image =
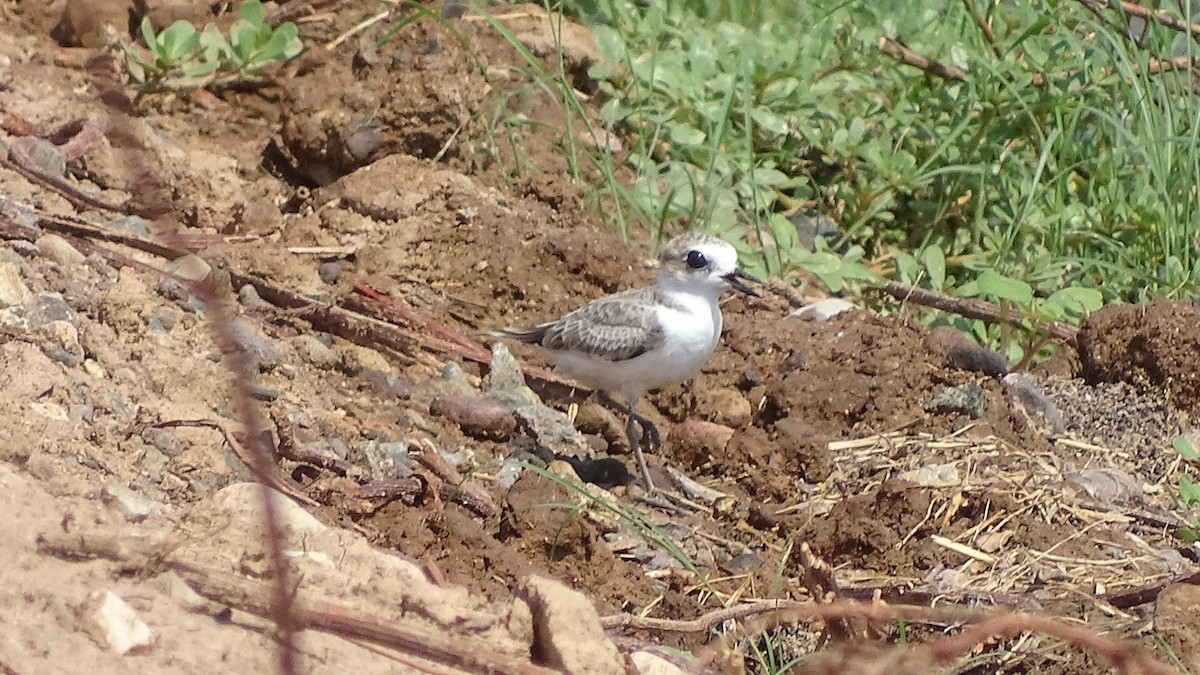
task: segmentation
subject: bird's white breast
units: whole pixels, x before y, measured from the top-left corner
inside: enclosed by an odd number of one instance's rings
[[[568,350],[547,352],[561,371],[593,387],[622,393],[627,399],[635,400],[648,391],[680,383],[692,377],[713,352],[721,331],[721,315],[715,299],[711,301],[701,296],[681,294],[667,298],[668,304],[659,305],[655,310],[664,335],[662,345],[634,358],[615,362]]]

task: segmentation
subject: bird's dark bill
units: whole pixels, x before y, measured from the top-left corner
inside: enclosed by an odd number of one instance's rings
[[[742,280],[750,281],[756,283],[761,283],[759,279],[746,273],[739,269],[735,270],[723,276],[726,281],[733,289],[745,294],[756,297],[761,297],[759,293],[745,284]]]

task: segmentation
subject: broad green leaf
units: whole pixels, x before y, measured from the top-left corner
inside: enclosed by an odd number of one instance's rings
[[[690,125],[683,123],[668,123],[667,127],[670,140],[674,143],[686,146],[698,146],[704,143],[706,136],[704,132]]]
[[[936,290],[940,290],[945,287],[946,277],[946,265],[944,253],[939,245],[932,245],[925,248],[922,252],[922,260],[929,278],[931,287]]]
[[[192,24],[185,20],[178,20],[158,35],[158,40],[164,54],[172,63],[177,63],[193,51],[199,44],[200,35]]]
[[[614,65],[623,63],[627,52],[624,38],[621,33],[608,25],[596,24],[591,27],[591,33],[601,60],[610,64]]]
[[[1033,297],[1032,287],[1026,282],[1003,276],[992,270],[983,270],[977,280],[979,291],[983,294],[989,295],[1002,300],[1008,300],[1022,307],[1027,307],[1032,303]]]
[[[242,20],[256,27],[264,24],[264,11],[259,0],[244,0],[239,9],[239,14]]]
[[[1200,455],[1185,436],[1178,436],[1173,439],[1172,444],[1177,453],[1186,460],[1191,461],[1195,461],[1200,460]],[[1186,478],[1186,474],[1180,478]]]
[[[895,262],[899,280],[904,283],[910,284],[914,284],[919,274],[919,266],[917,260],[910,254],[903,252],[896,255]]]
[[[149,49],[154,50],[159,46],[157,40],[153,25],[149,17],[147,15],[142,21],[140,26],[143,39],[146,45]]]
[[[1055,292],[1048,297],[1046,302],[1056,304],[1077,315],[1083,315],[1097,310],[1103,305],[1103,295],[1096,289],[1077,287],[1068,287]]]

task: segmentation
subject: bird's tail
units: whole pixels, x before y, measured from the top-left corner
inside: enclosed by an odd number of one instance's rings
[[[530,344],[540,344],[546,335],[547,327],[543,325],[528,327],[511,327],[488,331],[487,334],[492,337],[511,339]]]

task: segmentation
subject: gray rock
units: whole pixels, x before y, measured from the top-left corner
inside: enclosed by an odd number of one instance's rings
[[[155,447],[143,444],[143,452],[139,462],[142,474],[150,485],[157,485],[161,480],[162,476],[170,462],[169,458]]]
[[[341,438],[333,437],[328,440],[327,445],[328,449],[334,454],[341,459],[345,459],[348,457],[350,449],[348,445]]]
[[[77,328],[79,324],[78,315],[58,293],[46,293],[35,296],[27,307],[27,316],[30,327],[42,326],[52,322],[59,321],[65,322]]]
[[[444,365],[440,383],[445,391],[462,394],[469,395],[476,393],[475,389],[460,366],[456,363],[451,361]]]
[[[48,357],[70,367],[76,367],[83,364],[84,358],[83,350],[80,344],[78,332],[75,326],[66,321],[58,320],[49,322],[37,327],[34,332],[39,346]]]
[[[339,361],[337,354],[317,338],[309,335],[300,335],[293,338],[291,342],[300,358],[305,362],[322,369],[330,369],[336,367]]]
[[[362,453],[367,462],[371,477],[375,480],[382,480],[406,477],[412,473],[408,463],[408,457],[409,445],[404,442],[383,442],[372,440],[362,447]]]
[[[249,384],[247,388],[250,394],[254,399],[262,401],[269,402],[277,400],[281,393],[278,389],[274,388],[256,382]]]
[[[319,278],[326,284],[335,284],[340,278],[342,270],[339,261],[328,261],[320,264],[317,270]]]
[[[151,233],[148,223],[139,216],[134,215],[124,217],[109,223],[108,227],[114,229],[126,231],[139,236],[149,236]]]
[[[166,273],[180,280],[192,282],[199,282],[208,277],[211,272],[211,264],[195,254],[187,254],[168,262],[163,268]]]
[[[182,314],[179,309],[173,306],[162,306],[156,309],[150,321],[151,325],[156,322],[161,330],[169,333],[179,322],[182,318]]]
[[[12,263],[0,263],[0,307],[9,307],[22,305],[30,299],[31,293],[21,277],[19,267]]]
[[[253,285],[247,284],[242,286],[238,293],[239,300],[243,306],[249,309],[258,309],[269,305],[262,299],[257,290]]]
[[[926,412],[943,414],[952,413],[966,413],[974,420],[982,417],[984,405],[984,391],[978,384],[969,383],[964,385],[946,388],[923,406]]]
[[[26,207],[4,196],[0,196],[0,216],[21,228],[26,229],[31,233],[41,230],[38,224],[39,216]],[[11,242],[16,251],[18,241]]]
[[[260,367],[270,367],[279,364],[283,359],[282,355],[270,339],[261,333],[256,326],[241,318],[236,318],[233,323],[233,338],[237,346],[246,352],[259,363]]]
[[[65,267],[70,267],[84,263],[86,259],[79,251],[62,237],[55,234],[45,234],[34,242],[40,255]]]
[[[513,409],[520,427],[526,431],[539,445],[555,454],[572,455],[578,457],[591,457],[592,448],[584,435],[577,430],[571,420],[563,413],[543,405],[532,405]]]
[[[526,384],[524,375],[517,360],[503,343],[498,342],[492,345],[492,357],[490,367],[488,397],[511,408],[517,408],[527,406],[541,405],[542,401]]]
[[[185,451],[185,447],[176,435],[167,429],[155,427],[145,429],[142,434],[143,441],[155,448],[164,455],[171,458],[175,457],[181,454]]]
[[[102,492],[104,501],[116,507],[128,522],[141,522],[158,510],[153,503],[144,496],[119,483],[115,478],[109,478],[103,485]]]
[[[25,150],[28,157],[39,171],[48,176],[63,177],[66,173],[66,160],[61,151],[52,143],[40,138],[35,138],[28,145]]]

